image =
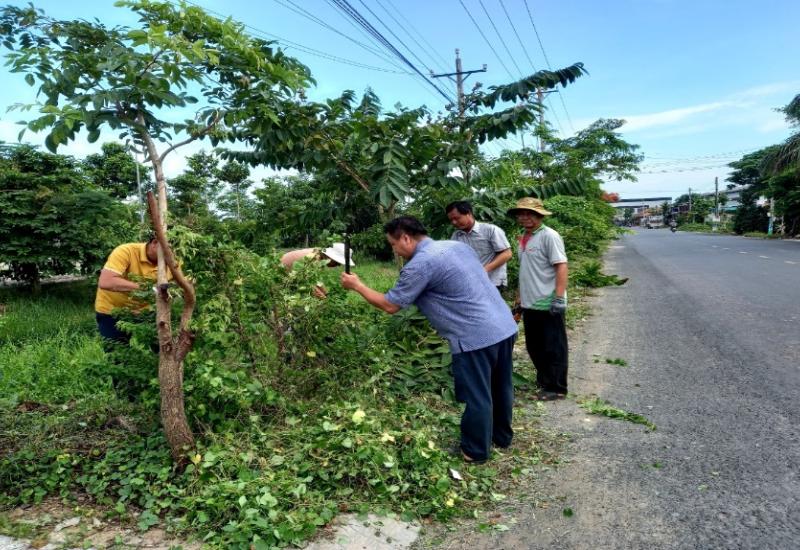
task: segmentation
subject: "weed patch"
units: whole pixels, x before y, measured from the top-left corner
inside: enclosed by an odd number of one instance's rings
[[[583,398],[578,400],[578,404],[583,408],[592,414],[599,415],[643,425],[651,430],[656,430],[656,425],[643,416],[638,414],[629,412],[619,408],[615,407],[608,402],[600,398],[596,397],[594,398]]]

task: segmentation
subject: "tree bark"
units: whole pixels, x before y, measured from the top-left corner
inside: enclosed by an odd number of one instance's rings
[[[159,267],[156,300],[156,317],[159,345],[159,381],[161,401],[161,417],[163,429],[174,460],[179,464],[185,464],[188,451],[194,448],[194,438],[186,417],[183,388],[183,360],[192,347],[194,336],[188,328],[195,302],[195,295],[193,287],[183,275],[166,238],[166,233],[159,207],[163,208],[163,204],[157,205],[153,192],[148,192],[148,203],[151,217],[159,244]],[[176,281],[184,290],[184,307],[180,323],[180,331],[176,342],[172,337],[170,300],[166,275],[166,265],[168,265]]]

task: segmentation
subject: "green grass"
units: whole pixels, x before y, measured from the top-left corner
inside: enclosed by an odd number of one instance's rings
[[[399,275],[399,270],[393,262],[381,262],[374,260],[364,260],[359,262],[357,266],[351,268],[351,272],[356,274],[367,284],[376,290],[381,291],[387,291],[394,285]]]
[[[4,289],[0,297],[6,308],[0,318],[0,399],[13,403],[28,401],[50,404],[56,404],[110,392],[107,381],[93,374],[93,367],[104,362],[104,356],[93,318],[93,288],[85,282],[46,286],[41,296],[32,296],[22,289]]]
[[[600,398],[584,398],[578,400],[578,404],[583,408],[592,414],[604,416],[610,418],[622,420],[646,426],[649,430],[656,430],[656,425],[643,416],[638,414],[629,412],[619,408],[615,407],[608,402]]]
[[[749,232],[744,232],[743,236],[752,238],[771,239],[777,239],[781,238],[781,235],[775,234],[769,234],[764,232],[754,231]]]
[[[102,346],[97,336],[71,332],[69,328],[64,329],[48,338],[39,338],[17,343],[10,343],[0,346],[0,395],[2,399],[10,399],[14,401],[32,401],[54,404],[110,391],[106,381],[98,379],[91,371],[94,365],[102,364],[105,360]]]
[[[40,296],[33,296],[21,288],[0,289],[0,303],[4,306],[0,315],[0,346],[10,342],[19,343],[29,341],[46,339],[66,330],[74,333],[91,334],[96,331],[93,306],[95,288],[93,282],[82,281],[77,283],[66,283],[44,286]]]

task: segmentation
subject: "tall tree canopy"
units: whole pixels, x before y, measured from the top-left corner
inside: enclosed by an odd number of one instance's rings
[[[132,212],[92,182],[92,178],[85,175],[79,163],[70,157],[42,152],[30,146],[14,146],[0,145],[0,255],[0,263],[7,265],[2,274],[29,284],[37,293],[41,277],[71,273],[77,269],[88,272],[98,269],[111,248],[132,237],[134,226]]]

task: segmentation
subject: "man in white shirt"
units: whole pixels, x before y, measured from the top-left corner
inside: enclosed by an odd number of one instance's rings
[[[541,200],[529,197],[519,200],[514,208],[508,210],[508,214],[515,217],[525,233],[519,238],[518,250],[520,263],[519,280],[519,292],[516,305],[521,305],[526,339],[526,347],[537,372],[538,400],[545,401],[565,398],[567,392],[568,346],[565,322],[567,300],[568,266],[563,240],[557,232],[543,224],[544,217],[552,214],[544,208]]]
[[[493,284],[501,291],[507,286],[507,263],[512,257],[512,250],[504,231],[499,227],[493,224],[476,221],[471,204],[466,201],[456,201],[447,205],[445,209],[450,222],[456,229],[451,236],[451,240],[462,242],[471,247],[475,252]]]

